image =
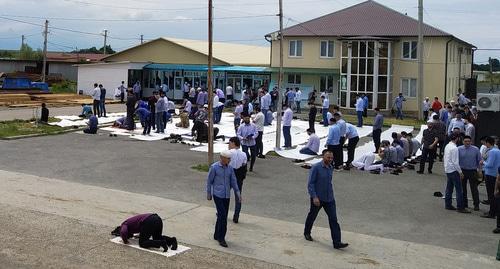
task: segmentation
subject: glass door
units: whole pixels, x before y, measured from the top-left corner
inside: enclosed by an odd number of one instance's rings
[[[177,100],[181,100],[183,97],[183,78],[181,77],[175,77],[174,87],[173,92],[173,99]]]

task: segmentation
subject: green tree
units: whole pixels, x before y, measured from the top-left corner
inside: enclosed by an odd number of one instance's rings
[[[77,51],[71,51],[74,53],[88,53],[99,54],[103,54],[104,52],[104,46],[99,49],[98,50],[95,46],[90,48],[85,49],[81,49]],[[114,51],[110,45],[107,45],[106,48],[106,53],[109,54],[113,54],[117,52],[115,51]]]
[[[23,60],[42,60],[43,58],[43,53],[41,50],[41,49],[34,50],[27,44],[23,44],[20,49],[18,59]]]

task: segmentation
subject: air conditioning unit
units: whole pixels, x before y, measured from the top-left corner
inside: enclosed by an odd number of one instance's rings
[[[495,112],[500,111],[500,94],[492,93],[486,93],[488,94],[482,93],[478,93],[477,96],[477,109],[480,111],[493,111]]]

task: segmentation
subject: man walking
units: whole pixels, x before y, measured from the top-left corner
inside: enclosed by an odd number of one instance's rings
[[[243,124],[238,127],[237,135],[241,142],[243,151],[247,155],[247,159],[251,159],[249,171],[253,171],[254,164],[257,156],[256,138],[257,138],[259,134],[257,128],[254,124],[250,122],[250,114],[243,114]],[[250,149],[250,154],[248,153]]]
[[[243,181],[246,177],[247,169],[247,155],[240,150],[240,141],[238,137],[231,137],[229,141],[228,147],[231,152],[231,160],[229,166],[233,168],[236,178],[239,191],[240,189],[240,194],[242,193],[242,189]],[[241,209],[241,202],[235,197],[236,202],[235,203],[235,208],[233,218],[234,223],[239,223],[239,216]]]
[[[433,163],[436,156],[436,151],[437,145],[439,141],[439,135],[433,123],[428,123],[428,129],[424,130],[422,139],[421,144],[423,145],[422,150],[422,155],[420,159],[420,169],[416,172],[419,174],[423,174],[425,166],[425,162],[428,162],[428,174],[432,174]]]
[[[356,103],[355,108],[356,106],[357,121],[358,119],[357,127],[362,127],[363,125],[363,119],[364,103],[363,99],[360,94],[358,94]]]
[[[468,208],[467,189],[467,180],[469,183],[471,192],[473,200],[474,207],[474,211],[479,211],[479,199],[477,173],[481,171],[480,164],[481,159],[482,161],[481,155],[479,150],[476,146],[472,145],[472,140],[470,136],[465,136],[463,141],[464,145],[458,147],[459,155],[459,163],[462,170],[464,176],[461,182],[462,183],[464,206]]]
[[[380,113],[380,109],[377,107],[374,109],[376,113],[374,120],[372,135],[375,147],[375,153],[378,153],[380,146],[381,136],[384,119],[383,115]]]
[[[327,118],[327,114],[329,110],[329,99],[327,98],[328,97],[323,95],[321,96],[322,104],[322,108],[321,113],[322,111],[323,125],[325,127],[327,127],[329,123],[329,121]]]
[[[263,133],[265,124],[265,116],[258,106],[254,109],[257,113],[254,118],[253,121],[254,125],[255,125],[258,132],[258,135],[256,139],[257,155],[258,158],[265,158],[265,155],[263,155],[263,143],[262,138],[263,140]]]
[[[429,97],[425,97],[425,99],[422,104],[423,118],[424,121],[426,121],[430,120],[429,115],[429,111],[431,107],[431,104],[429,100]]]
[[[118,87],[120,92],[120,102],[123,103],[124,103],[125,93],[127,89],[125,86],[125,82],[123,81],[122,81],[120,86]]]
[[[210,168],[207,179],[206,186],[207,200],[214,200],[217,212],[217,218],[214,235],[214,240],[218,241],[220,246],[224,247],[228,247],[225,238],[227,227],[227,218],[230,201],[230,191],[232,188],[238,201],[242,202],[241,194],[238,187],[236,177],[233,168],[228,165],[231,159],[231,153],[228,149],[220,154],[220,161],[213,163]]]
[[[445,208],[448,210],[456,210],[460,213],[471,213],[469,210],[465,209],[463,198],[462,188],[461,184],[461,180],[464,176],[460,167],[459,160],[459,154],[458,149],[456,145],[458,138],[454,133],[450,137],[450,141],[445,148],[444,157],[444,169],[447,176],[447,182],[445,196]],[[455,208],[452,204],[452,200],[453,188],[455,188],[456,193],[457,207]]]
[[[289,106],[285,105],[284,106],[285,111],[282,119],[283,123],[283,127],[284,145],[285,148],[290,148],[292,147],[291,128],[291,124],[293,117],[293,112]]]
[[[401,93],[399,93],[398,97],[395,98],[394,105],[393,105],[396,109],[396,119],[398,119],[402,120],[403,118],[403,111],[402,113],[403,107],[403,102],[407,101],[406,100],[403,96],[403,94]]]
[[[486,148],[484,156],[485,156],[484,160],[482,161],[485,179],[486,188],[488,197],[488,201],[490,201],[489,207],[489,212],[481,216],[483,217],[490,218],[495,218],[495,208],[496,210],[495,201],[495,183],[497,175],[498,169],[500,166],[500,150],[495,147],[495,139],[492,137],[486,137],[485,142]]]
[[[333,158],[333,153],[328,150],[323,150],[323,161],[312,166],[309,174],[308,185],[308,192],[310,196],[310,210],[306,219],[304,231],[304,236],[306,240],[313,241],[311,234],[312,227],[320,209],[323,208],[327,214],[334,248],[339,249],[345,248],[349,244],[341,242],[341,233],[340,226],[337,219],[336,206],[333,190],[333,186],[332,182],[333,176],[333,168],[332,164]]]

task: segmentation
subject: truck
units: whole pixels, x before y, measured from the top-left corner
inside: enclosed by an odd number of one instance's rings
[[[43,82],[34,82],[30,79],[25,77],[4,77],[3,80],[2,86],[0,87],[0,91],[4,93],[49,93],[49,88],[47,83]]]

